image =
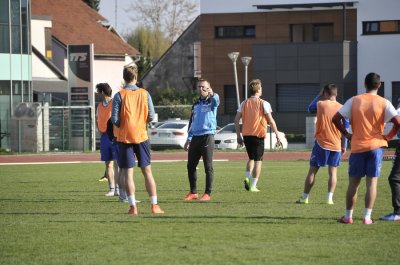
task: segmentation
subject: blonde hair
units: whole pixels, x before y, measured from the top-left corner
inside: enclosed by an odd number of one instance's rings
[[[249,94],[251,95],[255,95],[261,88],[261,80],[259,79],[254,79],[250,81],[248,91],[249,89]]]

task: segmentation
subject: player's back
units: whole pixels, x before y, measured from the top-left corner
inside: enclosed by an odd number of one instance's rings
[[[365,93],[364,94],[353,97],[351,112],[351,122],[353,134],[351,144],[351,148],[354,153],[372,150],[380,147],[387,146],[387,141],[383,138],[383,134],[385,121],[385,112],[387,104],[387,100],[386,99],[374,94]]]

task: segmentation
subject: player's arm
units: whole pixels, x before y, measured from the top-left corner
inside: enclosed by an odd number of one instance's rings
[[[268,113],[266,114],[267,120],[271,128],[275,134],[277,141],[277,143],[281,143],[281,140],[279,136],[277,127],[274,119],[273,118],[271,113]]]
[[[396,115],[389,121],[393,123],[393,126],[390,132],[385,136],[384,137],[387,141],[391,140],[397,133],[400,127],[400,116],[398,115]]]
[[[112,110],[111,121],[115,126],[119,128],[120,126],[120,119],[121,103],[122,100],[119,92],[114,96],[113,101]]]
[[[348,131],[342,121],[345,118],[338,112],[333,116],[332,121],[333,123],[340,132],[350,141],[352,136]]]
[[[237,141],[239,146],[243,146],[243,140],[241,135],[240,124],[240,120],[242,116],[242,114],[241,112],[237,112],[237,113],[234,120],[236,135],[237,133]]]
[[[321,99],[321,95],[319,95],[309,104],[308,108],[308,112],[310,113],[314,113],[313,114],[317,112],[317,104],[320,99]]]

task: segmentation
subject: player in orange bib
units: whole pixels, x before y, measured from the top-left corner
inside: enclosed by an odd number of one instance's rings
[[[366,175],[366,190],[363,223],[367,225],[374,223],[371,216],[377,192],[377,183],[381,168],[383,156],[383,148],[388,146],[387,141],[391,139],[396,133],[400,125],[400,118],[392,104],[387,100],[377,94],[381,84],[379,75],[375,73],[368,73],[365,78],[365,83],[366,93],[350,98],[335,115],[332,120],[335,125],[346,137],[351,143],[351,154],[349,160],[349,182],[346,197],[346,208],[345,215],[338,222],[348,224],[353,223],[353,212],[358,196],[358,189],[362,178]],[[352,128],[352,135],[348,132],[341,122],[342,117],[349,118]],[[393,127],[389,134],[385,136],[383,134],[385,122],[393,122]]]
[[[158,206],[157,197],[156,184],[152,173],[150,149],[147,132],[147,123],[151,121],[154,117],[154,108],[150,94],[145,89],[137,87],[137,75],[138,70],[136,65],[131,64],[123,68],[123,76],[125,83],[124,87],[114,96],[113,106],[111,119],[112,123],[119,128],[117,137],[118,145],[118,163],[121,170],[120,176],[124,179],[125,187],[127,194],[130,207],[128,213],[132,215],[138,215],[138,210],[136,205],[135,190],[135,186],[133,178],[133,169],[136,164],[135,158],[137,158],[139,166],[145,178],[145,184],[151,203],[151,212],[154,214],[161,214],[165,212]]]
[[[278,144],[281,143],[275,121],[272,116],[272,109],[270,104],[266,101],[261,99],[262,91],[262,85],[260,79],[254,79],[249,84],[249,93],[251,97],[243,101],[240,106],[235,117],[235,128],[237,136],[237,141],[239,146],[245,145],[249,160],[246,165],[246,177],[244,181],[245,189],[251,192],[259,192],[257,185],[261,173],[261,169],[264,151],[264,142],[267,132],[267,124],[269,124],[275,134]],[[242,118],[242,128],[240,128],[240,121]]]
[[[102,101],[98,105],[96,115],[96,121],[97,127],[100,133],[100,148],[101,160],[105,162],[106,168],[106,174],[109,184],[109,191],[105,196],[110,196],[119,195],[118,186],[119,185],[115,183],[115,179],[118,175],[118,166],[116,162],[117,159],[115,151],[116,147],[113,143],[113,138],[114,138],[112,125],[110,121],[112,109],[112,90],[108,83],[100,83],[96,85],[97,92]]]
[[[346,147],[346,137],[342,139],[342,135],[332,122],[332,118],[343,105],[336,101],[337,92],[337,88],[333,83],[325,86],[309,106],[309,112],[317,114],[315,137],[315,142],[310,159],[310,166],[304,185],[304,191],[302,197],[295,203],[302,204],[308,204],[309,200],[309,194],[314,184],[316,175],[320,167],[324,167],[328,165],[328,172],[329,176],[328,183],[328,192],[326,200],[326,204],[334,204],[333,199],[333,195],[336,187],[337,179],[337,168],[340,164],[340,158],[345,153]],[[343,119],[346,129],[348,126],[348,122],[344,119]]]

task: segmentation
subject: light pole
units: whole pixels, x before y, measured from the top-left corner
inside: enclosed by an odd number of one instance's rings
[[[239,91],[238,84],[238,79],[237,74],[236,61],[239,55],[239,52],[232,52],[228,54],[228,56],[231,60],[233,64],[234,70],[235,83],[236,87],[237,102],[237,106],[239,109],[240,105]]]
[[[250,57],[241,57],[241,60],[245,67],[245,100],[247,99],[248,95],[248,66],[252,58]]]

